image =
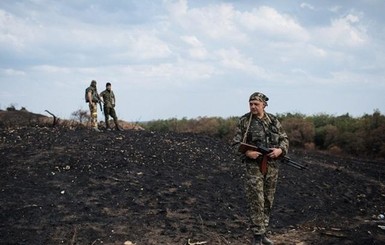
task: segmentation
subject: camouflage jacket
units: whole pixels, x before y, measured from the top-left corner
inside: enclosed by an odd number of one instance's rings
[[[114,92],[111,90],[110,90],[107,89],[102,92],[101,92],[100,96],[103,98],[104,104],[107,107],[115,107],[115,101],[116,103]]]
[[[100,100],[99,96],[97,92],[97,89],[91,86],[90,86],[86,89],[85,94],[85,96],[86,102],[90,102],[88,100],[88,93],[91,92],[92,102],[96,103]]]
[[[256,117],[252,117],[249,129],[246,136],[246,131],[249,123],[250,113],[245,114],[239,119],[234,138],[232,144],[234,151],[238,153],[238,149],[241,142],[245,139],[246,143],[251,144],[257,146],[262,146],[272,148],[282,148],[282,156],[286,155],[288,151],[289,145],[289,141],[286,133],[282,127],[278,119],[274,115],[265,112],[265,116],[261,119]],[[241,157],[244,161],[247,157],[242,155]]]

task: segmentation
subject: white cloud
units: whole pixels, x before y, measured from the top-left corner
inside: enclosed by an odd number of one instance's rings
[[[40,13],[35,13],[31,10],[30,16],[19,17],[0,9],[0,39],[1,49],[9,50],[11,48],[19,52],[38,57],[44,57],[54,63],[65,62],[65,56],[78,60],[82,58],[84,62],[95,63],[94,55],[97,53],[99,57],[104,59],[102,63],[108,63],[110,58],[145,60],[163,58],[170,56],[173,53],[167,43],[161,40],[158,36],[159,31],[150,26],[142,28],[123,28],[119,25],[103,24],[84,22],[79,19],[69,18],[58,13],[52,12],[47,14],[55,20],[51,22],[45,22],[45,16]]]
[[[166,7],[171,14],[176,17],[180,16],[181,17],[187,14],[188,6],[187,0],[178,0],[176,1],[170,0],[166,1],[164,1],[166,5]]]
[[[346,16],[338,19],[332,20],[330,27],[323,27],[315,31],[316,39],[329,45],[332,45],[338,47],[358,47],[366,44],[369,40],[365,26],[360,24],[360,17],[356,15],[350,14]]]
[[[191,48],[189,48],[189,53],[192,58],[203,59],[204,59],[208,56],[208,52],[207,51],[204,47],[203,43],[198,40],[196,36],[182,36],[181,39],[185,42],[191,46]]]
[[[208,5],[201,8],[189,8],[186,0],[181,0],[167,5],[173,23],[180,25],[185,30],[189,32],[202,34],[213,39],[219,39],[224,38],[232,40],[238,40],[242,41],[245,37],[243,33],[239,31],[234,20],[236,12],[231,4]]]
[[[231,69],[238,70],[259,76],[259,77],[266,78],[268,77],[268,75],[264,68],[258,66],[254,64],[253,63],[253,59],[249,57],[247,57],[240,53],[239,50],[235,49],[236,48],[233,48],[229,49],[224,49],[217,51],[217,54],[220,59],[220,61],[225,68],[229,68]]]
[[[158,32],[150,29],[131,29],[125,30],[120,27],[102,26],[98,26],[87,24],[77,25],[76,29],[68,30],[63,30],[60,35],[63,37],[58,45],[71,46],[73,51],[77,50],[82,53],[86,53],[92,50],[98,50],[100,57],[106,58],[110,57],[143,60],[165,58],[172,54],[169,45],[158,37]],[[56,31],[51,29],[53,35]],[[102,62],[109,62],[109,60],[105,60]]]
[[[349,22],[353,24],[358,22],[360,21],[358,16],[352,14],[348,14],[345,18],[346,22]]]
[[[21,19],[16,16],[1,9],[0,10],[0,43],[3,48],[11,48],[17,51],[22,51],[27,46],[29,42],[33,41],[36,37],[36,26],[31,27],[31,23],[27,22],[27,20]]]
[[[35,66],[31,67],[31,71],[36,72],[56,74],[62,74],[66,73],[67,74],[71,74],[72,72],[71,68],[61,66],[43,65],[38,65],[40,66]]]
[[[179,110],[188,115],[209,115],[220,110],[215,106],[197,106],[187,112],[178,102],[183,92],[189,91],[188,95],[193,99],[199,98],[200,103],[208,105],[219,98],[228,97],[233,109],[230,113],[226,105],[220,115],[237,112],[239,97],[246,96],[257,86],[268,94],[280,93],[286,96],[298,97],[298,91],[321,94],[327,94],[328,90],[356,92],[370,94],[369,87],[379,93],[384,91],[384,30],[379,23],[383,23],[383,16],[366,5],[353,2],[336,7],[330,1],[308,2],[304,0],[301,5],[277,4],[268,1],[263,5],[257,1],[219,1],[189,0],[139,1],[132,0],[118,1],[113,5],[98,1],[43,1],[10,1],[0,7],[0,83],[8,82],[9,86],[3,86],[4,93],[16,95],[3,101],[7,104],[15,102],[45,110],[46,101],[53,101],[63,97],[70,100],[63,108],[53,105],[58,110],[65,110],[68,115],[79,106],[86,106],[83,99],[83,89],[95,78],[102,89],[106,81],[112,81],[119,97],[119,106],[125,107],[119,112],[126,114],[122,118],[136,118],[140,114],[146,119],[164,117]],[[46,97],[37,98],[29,95],[38,93],[42,87],[51,91]],[[157,103],[157,108],[151,111],[142,108],[151,108],[148,97]],[[381,109],[377,103],[379,99],[365,102]],[[307,112],[322,109],[320,105],[315,109],[309,103]],[[278,99],[277,103],[293,108]],[[21,94],[18,90],[21,86],[26,93]],[[339,100],[347,100],[342,92]],[[300,112],[303,104],[297,104]],[[370,6],[378,6],[374,1]]]
[[[0,69],[0,76],[12,76],[10,77],[16,76],[14,77],[19,76],[24,76],[26,75],[25,71],[13,69],[11,68],[7,68],[5,69]]]
[[[333,6],[329,8],[331,12],[338,13],[340,11],[342,7],[337,5],[335,6]]]
[[[162,78],[168,83],[176,85],[186,84],[193,81],[197,81],[211,77],[214,73],[214,69],[210,65],[204,64],[197,62],[193,62],[185,60],[181,60],[176,63],[166,63],[157,65],[149,66],[137,66],[133,67],[134,71],[139,72],[150,80],[155,81],[160,78]]]
[[[316,8],[314,6],[308,3],[304,2],[300,4],[300,7],[305,9],[306,8],[311,9],[309,10],[313,10]]]
[[[181,39],[190,45],[194,47],[202,47],[203,45],[198,39],[196,36],[182,36]]]
[[[319,47],[311,45],[308,45],[307,48],[308,48],[309,54],[310,54],[315,57],[324,58],[328,55],[326,50],[323,49]]]
[[[258,8],[254,8],[251,12],[239,12],[239,22],[249,30],[253,31],[260,32],[265,35],[287,39],[301,40],[305,41],[309,38],[306,30],[294,19],[288,15],[280,14],[276,9],[267,6],[263,6]]]
[[[189,52],[190,56],[193,58],[201,59],[205,59],[206,58],[208,54],[206,50],[203,48],[192,48],[194,49],[190,49]]]
[[[385,82],[383,82],[383,78],[375,74],[368,74],[362,73],[358,71],[346,71],[340,70],[332,73],[333,77],[332,80],[340,85],[353,86],[357,86],[361,88],[363,88],[360,86],[364,86],[374,88],[381,90],[385,89]]]
[[[168,57],[172,53],[167,43],[158,38],[155,33],[147,32],[143,33],[139,33],[139,35],[131,35],[126,45],[129,50],[131,58],[148,59],[152,59],[163,58]]]

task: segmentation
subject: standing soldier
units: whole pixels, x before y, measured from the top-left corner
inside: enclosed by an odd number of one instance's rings
[[[85,96],[86,102],[90,103],[89,104],[90,113],[91,119],[91,124],[94,130],[98,132],[100,132],[99,128],[98,130],[97,113],[97,103],[101,102],[100,101],[100,98],[98,93],[96,84],[97,84],[95,80],[93,80],[92,79],[91,84],[86,90],[86,94]]]
[[[104,109],[105,121],[107,130],[110,130],[109,120],[109,116],[111,116],[113,118],[115,125],[116,130],[122,131],[122,130],[119,126],[118,121],[115,110],[115,105],[116,101],[114,93],[111,88],[111,83],[107,82],[109,83],[106,83],[106,90],[100,93],[100,97],[102,98],[104,105]]]
[[[254,150],[247,150],[244,154],[240,153],[242,162],[246,165],[246,175],[245,183],[247,199],[249,206],[251,222],[251,228],[253,232],[253,239],[252,244],[274,244],[271,240],[267,238],[266,233],[269,223],[270,215],[276,189],[278,174],[278,167],[277,158],[283,156],[287,153],[289,145],[288,137],[277,118],[270,113],[264,112],[267,105],[268,97],[259,92],[251,94],[249,101],[250,112],[242,116],[239,120],[233,142],[234,149],[238,151],[241,142],[257,146],[261,146],[270,148],[271,152],[264,157],[262,153]]]

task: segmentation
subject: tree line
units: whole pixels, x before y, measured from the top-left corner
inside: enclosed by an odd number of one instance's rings
[[[312,150],[323,150],[328,151],[334,154],[348,154],[356,156],[376,158],[385,158],[385,116],[380,111],[376,110],[371,114],[365,114],[359,117],[353,117],[347,113],[339,116],[324,114],[323,113],[309,116],[299,113],[288,113],[276,115],[289,136],[291,147]],[[166,132],[176,132],[205,134],[217,137],[229,141],[232,139],[238,121],[238,117],[221,118],[222,117],[200,117],[193,119],[184,118],[180,119],[173,118],[161,120],[156,120],[139,123],[142,127],[148,130]]]
[[[300,148],[310,150],[321,150],[328,151],[334,154],[348,154],[356,156],[385,159],[385,117],[379,110],[375,110],[372,114],[365,114],[359,117],[353,117],[347,113],[339,116],[331,115],[322,113],[309,116],[299,113],[292,113],[276,114],[289,137],[291,148]],[[238,117],[230,117],[226,118],[216,117],[199,117],[194,119],[190,119],[184,118],[180,119],[174,118],[135,123],[143,128],[152,131],[189,133],[204,134],[220,138],[228,142],[230,142],[234,134],[238,121]],[[86,124],[89,120],[89,111],[79,109],[71,114],[73,121],[80,125]],[[17,111],[13,104],[5,109],[8,111]],[[13,125],[13,121],[8,123],[3,121],[0,126]],[[20,111],[28,112],[23,106]],[[35,120],[29,119],[32,123],[36,124]]]

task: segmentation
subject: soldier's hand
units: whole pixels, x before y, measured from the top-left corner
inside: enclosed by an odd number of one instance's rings
[[[273,158],[278,158],[282,153],[282,149],[280,148],[271,148],[272,150],[268,155],[268,157]]]
[[[245,152],[245,155],[249,158],[253,159],[257,159],[260,155],[262,155],[260,152],[256,151],[249,150]]]

